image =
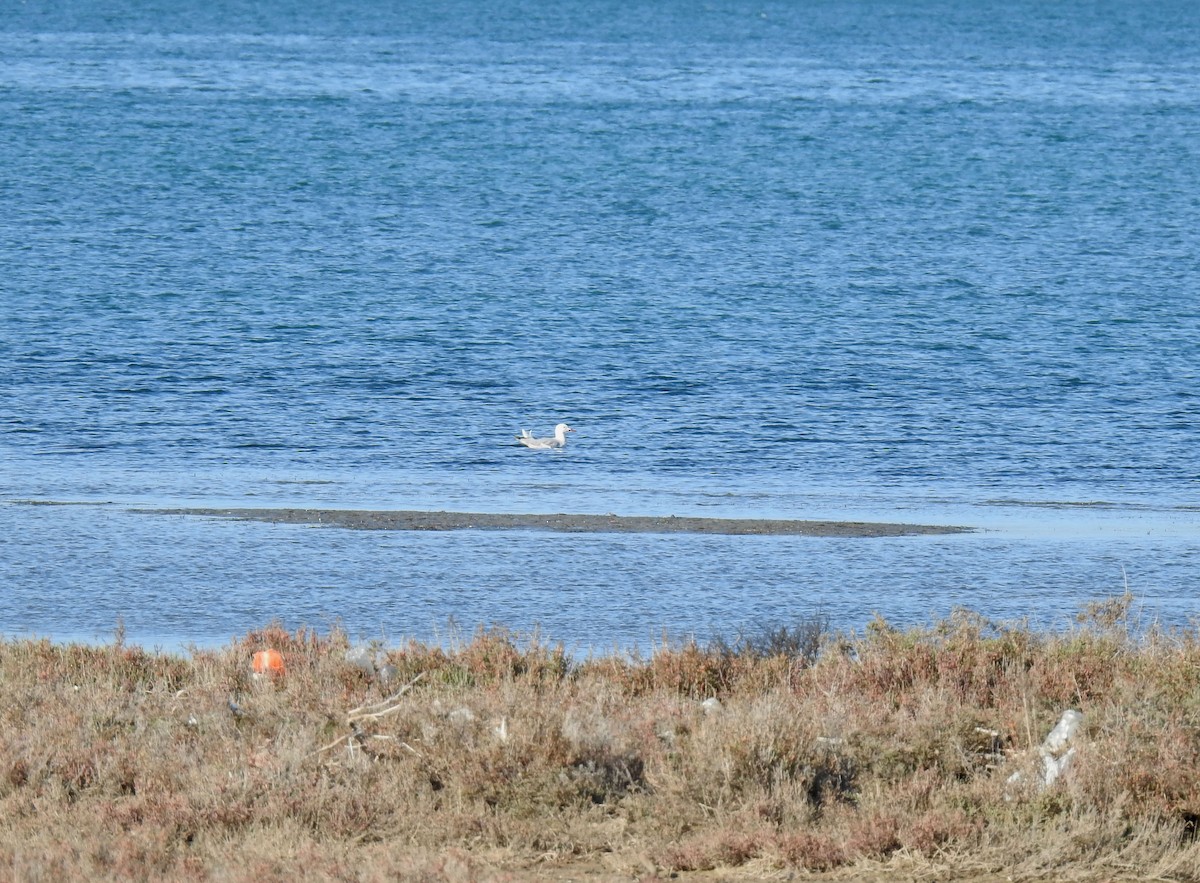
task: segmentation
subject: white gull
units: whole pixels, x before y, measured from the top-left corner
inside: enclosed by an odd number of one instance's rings
[[[530,431],[523,429],[521,435],[516,436],[519,443],[529,448],[542,450],[563,448],[566,443],[566,433],[575,431],[565,423],[559,423],[555,428],[555,433],[553,437],[534,437]]]

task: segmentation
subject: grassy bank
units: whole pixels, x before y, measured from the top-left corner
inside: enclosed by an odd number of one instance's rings
[[[611,657],[574,662],[562,649],[488,630],[450,650],[420,645],[382,649],[385,678],[347,660],[347,638],[266,628],[218,650],[166,657],[119,643],[98,647],[25,640],[0,641],[0,875],[4,879],[564,879],[829,876],[1078,878],[1150,877],[1200,881],[1200,634],[1127,629],[1128,598],[1095,607],[1067,634],[1042,634],[1018,625],[994,625],[965,613],[927,629],[900,631],[877,619],[855,636],[830,635],[813,621],[730,643],[663,647],[642,659]],[[1068,762],[1049,787],[1040,745],[1066,708],[1083,713]],[[285,674],[255,679],[250,656],[268,646],[283,653]]]

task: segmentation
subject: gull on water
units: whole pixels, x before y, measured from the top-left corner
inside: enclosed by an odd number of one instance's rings
[[[520,436],[515,436],[519,443],[529,448],[545,450],[550,449],[560,449],[566,446],[566,433],[573,432],[572,428],[565,423],[560,423],[556,425],[553,437],[534,437],[529,430],[523,429]]]

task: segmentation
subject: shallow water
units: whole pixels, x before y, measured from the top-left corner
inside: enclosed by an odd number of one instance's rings
[[[1082,602],[1131,587],[1151,614],[1181,624],[1198,611],[1200,359],[1200,186],[1194,173],[1200,141],[1200,12],[1190,3],[968,3],[963,0],[739,4],[449,4],[177,2],[161,8],[30,2],[0,11],[0,165],[4,406],[0,418],[1,632],[97,637],[123,618],[130,637],[173,643],[219,640],[277,617],[292,625],[341,620],[355,635],[434,635],[447,621],[534,626],[579,646],[629,645],[662,633],[705,633],[823,608],[851,627],[875,611],[914,622],[965,603],[989,615],[1063,623]],[[986,529],[972,536],[875,541],[746,538],[366,534],[133,515],[143,505],[253,505],[838,518],[965,524]],[[533,454],[511,444],[521,427],[543,432],[564,418],[578,430],[563,454]],[[41,507],[20,500],[104,504]]]
[[[9,630],[87,640],[102,639],[122,623],[130,638],[167,647],[219,643],[278,617],[287,625],[340,626],[361,640],[445,639],[479,625],[500,624],[563,641],[576,653],[652,646],[665,638],[727,636],[824,614],[839,628],[860,628],[874,612],[900,624],[927,621],[963,605],[997,619],[1028,619],[1039,625],[1062,628],[1085,602],[1134,589],[1142,617],[1180,625],[1196,615],[1194,598],[1177,591],[1200,563],[1194,536],[1131,529],[1127,521],[1037,533],[995,531],[970,535],[887,539],[486,532],[363,531],[141,514],[109,506],[0,507],[0,521],[9,539],[2,558]]]

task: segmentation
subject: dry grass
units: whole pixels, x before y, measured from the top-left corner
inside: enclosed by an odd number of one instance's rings
[[[416,644],[386,650],[393,677],[385,684],[346,661],[347,638],[268,627],[218,651],[195,650],[187,657],[152,654],[120,642],[100,648],[16,639],[0,646],[0,879],[358,880],[625,879],[714,872],[735,878],[805,876],[950,879],[964,877],[1200,880],[1200,636],[1194,631],[1129,630],[1126,598],[1093,607],[1075,631],[1054,636],[961,613],[928,629],[899,631],[876,619],[860,636],[833,636],[810,624],[731,644],[663,646],[645,658],[570,659],[561,649],[499,631],[482,631],[450,650]],[[1085,714],[1074,765],[1053,787],[1041,788],[1038,745],[1067,707]],[[289,670],[282,678],[256,682],[249,671],[252,652],[269,646],[282,651]]]

